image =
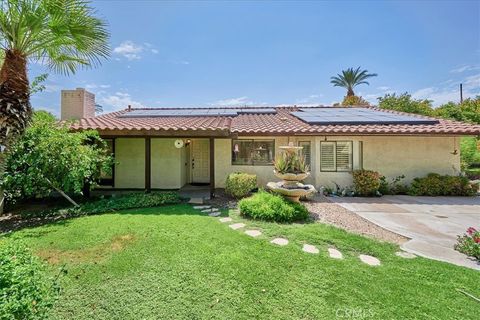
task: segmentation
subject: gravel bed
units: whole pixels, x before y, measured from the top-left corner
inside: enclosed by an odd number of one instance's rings
[[[313,215],[316,220],[323,223],[330,224],[348,231],[374,238],[380,240],[398,244],[401,244],[409,240],[408,238],[387,230],[359,216],[355,213],[344,208],[332,202],[325,196],[318,195],[309,201],[303,202],[308,209]]]

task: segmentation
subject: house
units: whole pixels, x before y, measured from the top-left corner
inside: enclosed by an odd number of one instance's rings
[[[315,186],[352,186],[351,171],[364,168],[377,171],[389,178],[405,175],[405,183],[431,172],[443,174],[456,175],[460,173],[460,136],[480,135],[480,126],[453,121],[383,110],[372,107],[355,107],[349,108],[288,106],[274,107],[173,108],[127,108],[123,110],[97,116],[84,108],[95,108],[93,103],[79,97],[88,93],[82,89],[62,92],[62,113],[79,120],[72,124],[72,130],[96,129],[106,141],[114,154],[116,162],[112,176],[103,180],[103,184],[113,189],[178,189],[187,184],[210,184],[211,191],[224,187],[227,175],[232,172],[244,172],[256,174],[260,185],[278,180],[273,174],[272,162],[280,147],[292,143],[303,147],[303,152],[311,168],[311,174],[307,181]]]

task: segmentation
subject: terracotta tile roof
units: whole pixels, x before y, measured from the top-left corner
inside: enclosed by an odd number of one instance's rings
[[[233,134],[246,135],[289,134],[293,135],[354,134],[370,135],[381,134],[425,134],[480,135],[480,125],[476,125],[455,121],[441,119],[435,124],[391,124],[385,125],[379,124],[357,125],[311,125],[290,114],[293,111],[299,111],[298,107],[276,107],[277,114],[240,114],[236,116],[207,116],[151,117],[128,118],[119,116],[127,114],[128,110],[119,111],[102,115],[92,118],[80,119],[72,125],[72,130],[95,129],[101,131],[192,131],[216,131],[229,132]],[[380,110],[397,114],[408,115],[423,118],[427,117],[386,110]]]

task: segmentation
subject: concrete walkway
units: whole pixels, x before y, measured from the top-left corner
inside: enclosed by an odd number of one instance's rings
[[[475,269],[480,270],[479,263],[454,250],[457,236],[465,233],[467,228],[472,226],[476,228],[480,226],[480,197],[423,197],[401,196],[384,196],[380,198],[334,197],[329,198],[333,202],[386,229],[412,239],[401,245],[403,250],[425,257]]]

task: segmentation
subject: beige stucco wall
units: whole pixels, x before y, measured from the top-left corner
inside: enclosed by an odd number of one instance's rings
[[[363,162],[363,168],[377,171],[389,178],[395,177],[403,174],[407,177],[404,181],[408,183],[415,177],[423,176],[430,172],[453,175],[459,173],[460,163],[459,151],[456,155],[450,154],[455,149],[459,150],[459,138],[447,137],[384,136],[380,137],[368,136],[349,136],[339,137],[328,136],[326,141],[353,141],[353,169],[360,169]],[[289,144],[287,142],[311,141],[311,176],[304,182],[313,184],[318,188],[322,186],[334,186],[336,182],[341,186],[352,186],[352,175],[348,172],[320,172],[318,160],[320,156],[320,142],[325,140],[325,136],[312,137],[306,136],[304,137],[252,137],[262,139],[275,139],[276,155],[279,151],[278,146]],[[238,171],[257,174],[259,185],[263,186],[269,181],[275,181],[279,180],[273,175],[273,166],[245,166],[231,165],[231,139],[215,139],[215,187],[224,187],[226,178],[229,173]],[[363,153],[359,152],[363,148]]]
[[[174,144],[176,139],[152,138],[151,141],[151,188],[166,189],[177,189],[182,187],[186,181],[186,171],[185,166],[186,156],[186,152],[185,148],[176,148]]]
[[[95,95],[89,92],[82,88],[78,88],[74,90],[61,90],[61,120],[65,120],[85,118],[95,117]]]
[[[138,188],[143,189],[145,186],[145,139],[139,138],[117,138],[115,141],[115,162],[116,160],[115,169],[115,188]]]

